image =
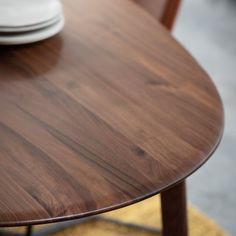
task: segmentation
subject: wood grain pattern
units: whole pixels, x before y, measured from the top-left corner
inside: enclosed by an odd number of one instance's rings
[[[174,24],[175,20],[178,10],[181,1],[179,0],[132,0],[137,3],[143,7],[150,13],[168,29],[171,30]]]
[[[215,87],[208,76],[194,60],[170,35],[165,29],[146,13],[133,3],[126,0],[77,0],[64,0],[66,19],[66,26],[61,34],[49,40],[28,46],[0,47],[0,226],[11,226],[44,223],[83,217],[128,205],[156,194],[184,179],[202,165],[210,156],[215,149],[222,135],[223,119],[222,105]]]

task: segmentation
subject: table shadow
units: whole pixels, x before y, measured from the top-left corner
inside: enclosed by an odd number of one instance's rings
[[[57,35],[51,38],[40,42],[23,45],[0,45],[0,82],[4,80],[4,82],[12,82],[16,80],[28,80],[37,79],[41,77],[49,72],[55,68],[60,60],[63,47],[63,38],[61,35]]]

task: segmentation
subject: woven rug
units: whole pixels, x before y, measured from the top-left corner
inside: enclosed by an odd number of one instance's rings
[[[153,197],[140,203],[118,210],[101,215],[107,217],[128,223],[140,224],[145,226],[152,227],[157,227],[161,228],[160,205],[160,201],[159,197]],[[84,223],[81,225],[72,227],[63,231],[59,233],[53,234],[53,236],[151,236],[155,235],[157,236],[162,235],[156,233],[146,232],[142,230],[131,227],[118,225],[116,224],[108,222],[101,220]],[[219,226],[206,216],[202,213],[189,205],[188,209],[189,219],[189,224],[190,236],[230,236],[222,230]],[[16,230],[20,231],[23,229],[18,229]]]

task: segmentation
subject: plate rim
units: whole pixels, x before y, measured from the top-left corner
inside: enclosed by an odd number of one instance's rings
[[[14,26],[10,27],[4,26],[0,26],[0,34],[3,33],[18,33],[32,31],[41,29],[52,25],[56,23],[60,20],[61,15],[63,15],[63,13],[61,10],[57,15],[46,21],[40,23],[28,25],[29,26],[18,26],[20,27]]]
[[[60,32],[63,28],[65,23],[65,18],[63,14],[62,14],[59,20],[54,24],[49,26],[42,29],[36,30],[32,32],[28,32],[15,35],[11,36],[0,36],[0,45],[16,45],[27,44],[36,42],[44,40],[53,36]]]
[[[10,5],[9,3],[9,7],[3,7],[3,9],[7,12],[3,15],[5,15],[5,18],[4,17],[0,17],[0,27],[27,27],[25,26],[33,25],[44,22],[51,19],[61,13],[63,8],[61,1],[59,0],[48,0],[48,6],[50,6],[50,2],[55,2],[55,6],[51,9],[51,13],[49,15],[49,9],[48,12],[43,17],[38,15],[36,18],[32,17],[32,13],[31,16],[31,21],[29,16],[27,18],[22,17],[22,18],[21,22],[18,21],[16,15],[17,17],[17,14],[15,14],[16,10],[10,11],[14,8],[10,9]],[[18,15],[18,16],[19,18],[19,15],[27,15],[27,11],[29,15],[29,11],[25,10],[18,10],[17,12],[21,11],[20,12]],[[4,19],[5,19],[5,23],[1,23],[1,21],[4,22],[3,18]],[[42,19],[40,20],[35,20],[40,18]],[[0,8],[0,13],[1,11],[1,6]],[[15,17],[15,20],[12,20],[12,18],[14,19]],[[31,5],[31,9],[32,11],[32,7]],[[9,11],[6,10],[9,9]],[[7,14],[7,18],[6,16]]]

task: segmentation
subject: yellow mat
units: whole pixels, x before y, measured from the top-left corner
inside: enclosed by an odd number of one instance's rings
[[[160,200],[158,196],[149,199],[137,204],[118,210],[109,213],[103,214],[103,216],[131,223],[139,224],[152,227],[157,227],[161,228],[160,207]],[[79,226],[67,229],[62,232],[54,234],[54,236],[120,236],[151,236],[155,235],[157,236],[162,234],[149,233],[132,228],[116,225],[107,222],[101,221],[95,221],[93,222],[85,223]],[[216,224],[214,222],[199,211],[189,205],[188,211],[189,217],[189,226],[190,236],[227,236],[229,235],[225,232]]]

